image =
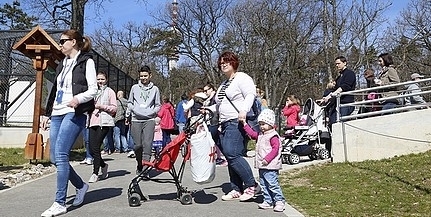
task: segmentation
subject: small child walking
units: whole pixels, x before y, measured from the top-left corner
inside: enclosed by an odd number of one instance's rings
[[[156,117],[155,120],[154,138],[153,141],[152,146],[155,153],[155,157],[156,155],[157,157],[163,148],[163,137],[162,130],[160,124],[160,120],[162,120],[158,117]]]
[[[251,139],[256,140],[256,147],[255,166],[259,171],[260,184],[263,191],[264,201],[257,206],[261,209],[272,209],[276,212],[283,212],[285,208],[285,198],[283,195],[279,182],[279,171],[282,167],[281,157],[281,146],[280,137],[274,128],[275,122],[275,115],[273,110],[269,109],[264,109],[258,117],[259,126],[260,126],[261,133],[254,131],[251,127],[247,125],[245,120],[240,120],[244,125],[244,129]]]

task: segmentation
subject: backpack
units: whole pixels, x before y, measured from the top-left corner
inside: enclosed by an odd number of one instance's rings
[[[249,112],[247,112],[247,119],[251,119],[253,120],[258,117],[261,112],[263,108],[262,109],[262,104],[258,97],[255,97],[253,104]]]

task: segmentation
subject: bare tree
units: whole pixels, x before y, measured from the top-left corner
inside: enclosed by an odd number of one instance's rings
[[[228,48],[238,52],[241,56],[242,64],[242,69],[250,74],[255,80],[257,84],[261,89],[265,89],[267,99],[272,107],[279,107],[284,105],[286,93],[301,95],[306,96],[306,91],[300,91],[299,86],[305,87],[309,82],[316,83],[315,78],[309,76],[311,72],[309,66],[313,60],[308,54],[318,42],[318,38],[315,31],[320,22],[317,15],[319,10],[315,5],[313,1],[298,1],[272,0],[250,1],[245,1],[239,2],[229,15],[227,32],[223,40],[225,46]],[[247,16],[252,13],[254,16]]]
[[[44,26],[50,28],[65,29],[70,28],[75,29],[82,33],[84,33],[85,6],[90,5],[98,9],[95,11],[103,10],[103,2],[108,0],[23,0],[27,6],[27,10],[31,11],[32,14],[37,14],[40,19],[40,23]]]
[[[150,26],[146,24],[139,25],[133,22],[128,23],[123,25],[123,29],[117,30],[114,26],[112,20],[104,23],[101,28],[95,31],[94,35],[92,36],[93,40],[93,46],[98,52],[112,63],[133,77],[137,78],[138,77],[137,73],[140,66],[147,64],[156,62],[150,54],[151,52],[151,47],[149,46],[149,42],[152,37],[150,30]]]
[[[400,75],[404,80],[408,80],[411,73],[415,72],[422,73],[427,73],[431,74],[429,71],[431,59],[431,40],[430,42],[431,30],[430,26],[431,20],[431,0],[412,0],[405,9],[401,12],[401,16],[397,20],[396,25],[392,28],[390,28],[385,36],[391,43],[387,43],[388,47],[393,49],[394,56],[397,58],[397,64]]]
[[[178,48],[179,54],[191,60],[190,64],[194,64],[194,68],[204,74],[210,82],[215,83],[219,82],[218,70],[214,63],[220,51],[220,40],[223,30],[222,25],[227,10],[232,3],[232,0],[223,1],[213,0],[186,0],[179,2],[179,8],[177,17],[176,28],[181,37],[182,41]],[[172,23],[171,10],[171,5],[168,5],[162,16],[158,17],[158,20],[165,24],[163,28],[168,29]]]

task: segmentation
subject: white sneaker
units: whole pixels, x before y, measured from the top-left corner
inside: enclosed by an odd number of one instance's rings
[[[224,201],[228,201],[238,199],[241,197],[241,193],[235,190],[231,190],[228,194],[222,196],[221,199]]]
[[[132,158],[136,157],[135,156],[135,154],[133,150],[131,151],[129,151],[127,155],[127,157]]]
[[[99,179],[98,175],[93,173],[90,178],[88,182],[91,183],[97,182]]]
[[[89,185],[85,183],[84,183],[83,187],[80,189],[76,189],[76,195],[74,200],[72,206],[78,206],[82,204],[84,200],[85,195],[89,187]]]
[[[103,167],[101,168],[102,174],[102,179],[106,179],[108,176],[108,164],[105,163],[105,167]]]
[[[93,160],[89,158],[88,158],[84,159],[84,160],[80,162],[80,164],[84,164],[91,165],[93,164]]]
[[[44,211],[41,215],[43,217],[48,217],[57,216],[63,214],[65,214],[67,211],[67,209],[65,205],[60,205],[59,203],[55,202],[54,202],[50,208]]]

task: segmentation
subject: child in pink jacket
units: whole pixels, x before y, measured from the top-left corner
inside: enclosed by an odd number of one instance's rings
[[[282,113],[286,118],[286,124],[287,134],[291,133],[287,131],[289,131],[293,130],[293,129],[297,124],[298,126],[300,109],[299,103],[301,102],[299,100],[296,96],[292,95],[291,95],[287,97],[287,98],[285,107],[282,109]]]
[[[264,199],[263,203],[258,204],[259,209],[272,209],[276,212],[283,212],[285,208],[285,198],[282,192],[279,182],[279,171],[282,167],[281,156],[281,147],[280,137],[274,128],[275,122],[275,113],[270,109],[264,109],[258,117],[259,127],[260,125],[261,134],[255,131],[246,123],[245,119],[240,120],[244,125],[244,129],[251,139],[256,140],[256,145],[255,166],[259,171],[260,184],[263,192]]]

